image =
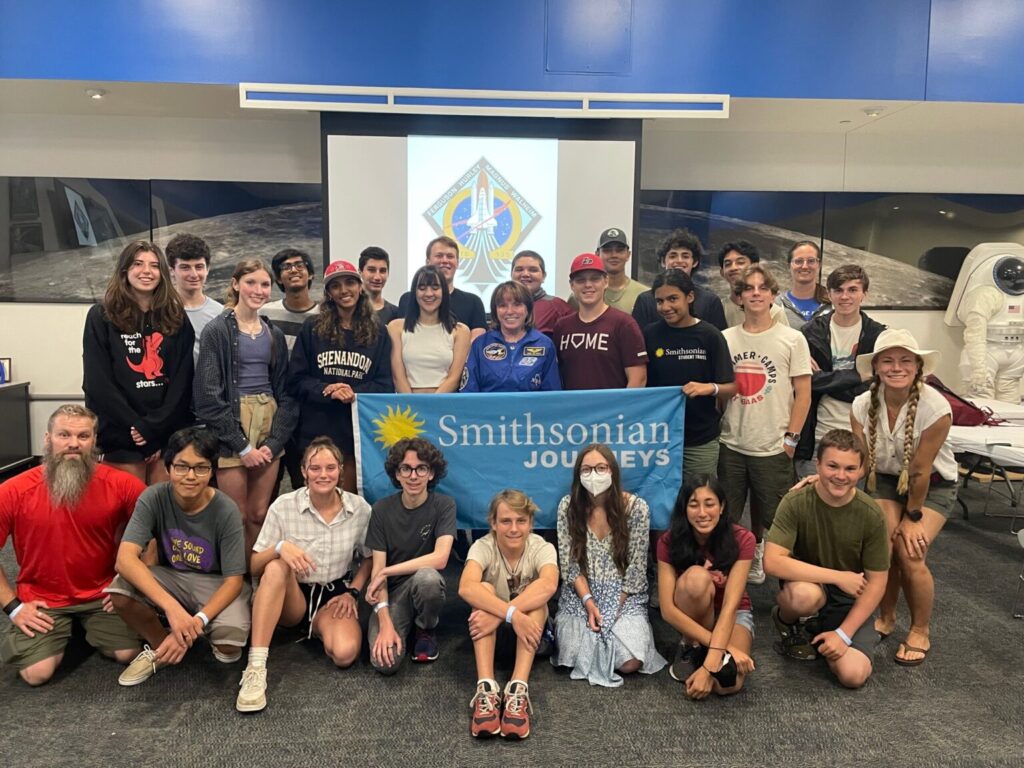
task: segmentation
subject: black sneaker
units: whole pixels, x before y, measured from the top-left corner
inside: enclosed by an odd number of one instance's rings
[[[674,660],[669,667],[670,678],[684,684],[694,670],[702,664],[707,654],[707,649],[700,645],[693,646],[687,641],[682,641],[678,644]]]
[[[774,644],[775,650],[782,655],[799,661],[814,661],[818,655],[816,650],[811,643],[804,623],[799,621],[792,624],[786,623],[781,619],[779,606],[774,606],[771,615],[773,623],[780,636],[780,641]]]
[[[435,634],[432,630],[428,630],[416,628],[415,639],[412,656],[413,661],[419,663],[427,663],[435,661],[439,656],[438,646]]]

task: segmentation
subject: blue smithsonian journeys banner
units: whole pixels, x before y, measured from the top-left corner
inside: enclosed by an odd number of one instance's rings
[[[401,438],[422,436],[441,448],[448,463],[448,473],[436,489],[455,498],[460,528],[487,528],[487,509],[492,495],[505,488],[521,488],[540,506],[535,528],[555,528],[557,504],[570,489],[572,469],[579,449],[596,441],[608,445],[620,461],[623,488],[648,501],[653,529],[665,529],[682,479],[684,397],[678,387],[663,388],[522,393],[396,394],[358,394],[354,429],[360,492],[370,503],[397,491],[383,469],[387,450]]]

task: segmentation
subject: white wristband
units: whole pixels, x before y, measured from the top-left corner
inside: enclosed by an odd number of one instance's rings
[[[714,390],[712,394],[713,397],[717,397],[719,395],[720,389],[719,385],[716,383],[712,382],[712,384],[714,388]]]
[[[850,637],[838,626],[834,631],[844,642],[848,646],[852,646],[852,641]]]
[[[512,617],[517,609],[515,605],[510,604],[506,613],[505,619],[506,623],[511,623]]]
[[[580,598],[584,607],[589,600],[593,600],[594,599],[592,594],[588,592]]]
[[[285,542],[284,538],[276,544],[275,549],[275,553],[280,556],[282,547]]]
[[[250,443],[246,447],[239,452],[239,457],[243,457],[254,450],[254,448]]]
[[[8,616],[9,619],[13,621],[13,620],[24,607],[24,603],[20,603],[16,608],[14,608]]]
[[[386,601],[381,601],[375,605],[374,610],[375,615],[384,608],[389,607],[389,602],[385,600]]]
[[[207,616],[203,611],[200,611],[195,614],[195,616],[201,619],[203,623],[205,629],[208,625],[210,620]]]

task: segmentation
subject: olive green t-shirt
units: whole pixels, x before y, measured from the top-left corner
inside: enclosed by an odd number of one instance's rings
[[[855,572],[889,570],[890,548],[884,516],[880,508],[869,495],[858,489],[854,498],[843,507],[831,507],[820,498],[814,486],[810,485],[785,496],[778,506],[772,526],[766,535],[766,540],[790,551],[798,560],[814,565],[835,570]]]

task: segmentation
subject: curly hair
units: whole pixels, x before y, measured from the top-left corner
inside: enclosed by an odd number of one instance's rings
[[[352,314],[350,323],[356,343],[363,346],[370,346],[375,343],[381,328],[369,296],[361,290]],[[345,349],[345,337],[340,308],[327,293],[328,287],[324,287],[325,297],[321,303],[314,330],[320,338],[333,344],[339,349]]]
[[[663,240],[659,244],[656,251],[659,264],[664,265],[669,250],[687,250],[692,254],[693,262],[692,272],[696,272],[699,268],[701,260],[704,256],[703,246],[698,236],[690,230],[684,228],[674,230]]]
[[[177,334],[186,320],[183,304],[172,285],[168,262],[161,249],[154,243],[141,239],[130,242],[119,255],[115,269],[109,281],[102,304],[107,319],[123,332],[130,333],[142,330],[147,316],[153,328],[166,336]],[[132,295],[127,274],[139,253],[150,253],[156,256],[160,280],[154,291],[150,308],[145,314]]]
[[[921,391],[924,385],[923,376],[923,359],[917,355],[918,369],[910,388],[904,428],[904,438],[902,464],[897,486],[897,493],[903,495],[909,491],[909,467],[913,451],[915,422]],[[867,473],[866,490],[873,493],[877,487],[876,478],[877,448],[880,402],[879,391],[881,382],[877,372],[873,374],[870,386],[870,402],[868,414],[867,455]]]
[[[206,241],[195,235],[188,233],[181,233],[174,236],[168,243],[166,247],[166,254],[170,267],[173,268],[179,260],[193,261],[202,259],[208,267],[211,260],[211,254],[210,249]]]
[[[670,558],[673,568],[680,574],[693,565],[704,565],[705,551],[716,569],[726,574],[738,558],[739,553],[729,516],[726,512],[725,492],[717,478],[706,473],[692,478],[682,486],[676,499],[670,521]],[[720,503],[721,513],[719,520],[702,547],[697,540],[687,514],[687,508],[690,500],[698,489],[706,487],[715,495]]]
[[[580,469],[585,456],[594,451],[598,452],[611,468],[612,483],[606,495],[604,506],[612,537],[612,559],[620,574],[624,574],[628,565],[629,533],[627,514],[621,488],[620,469],[614,453],[602,443],[593,443],[582,449],[576,457],[566,517],[570,538],[570,556],[578,565],[582,575],[587,576],[587,542],[588,518],[594,506],[592,498],[580,481]]]
[[[428,488],[432,488],[447,475],[447,462],[442,452],[428,440],[418,437],[400,439],[391,447],[385,460],[385,471],[396,488],[402,488],[398,478],[398,469],[408,451],[414,451],[420,460],[429,466],[435,475],[428,484]]]

